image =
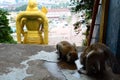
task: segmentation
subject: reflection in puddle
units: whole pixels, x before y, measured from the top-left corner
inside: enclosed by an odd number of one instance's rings
[[[57,63],[60,68],[63,69],[76,70],[77,69],[75,64],[69,64],[63,61],[61,61]]]
[[[64,80],[76,80],[80,79],[80,75],[77,71],[76,65],[74,64],[68,64],[64,62],[53,63],[45,62],[44,65],[45,69],[46,67],[48,71],[54,76],[58,78],[64,79],[63,78],[63,74],[66,79]],[[62,74],[61,75],[61,73],[62,73]]]

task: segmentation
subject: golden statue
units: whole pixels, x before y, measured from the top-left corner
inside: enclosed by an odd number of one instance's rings
[[[17,38],[18,43],[31,44],[48,44],[48,20],[46,16],[47,12],[47,11],[46,7],[42,7],[42,9],[40,10],[38,9],[36,0],[29,0],[28,7],[27,5],[26,11],[24,11],[20,12],[17,16],[16,22]],[[27,31],[24,30],[24,27],[26,27]],[[22,40],[21,36],[22,38],[22,35],[24,39]]]

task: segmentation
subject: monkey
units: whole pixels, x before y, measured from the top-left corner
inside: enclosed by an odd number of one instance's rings
[[[76,46],[74,43],[73,45],[71,44],[67,41],[62,41],[56,44],[56,46],[57,52],[59,56],[59,58],[57,59],[65,61],[69,63],[74,63],[74,61],[78,59],[77,48],[76,50]]]
[[[112,52],[109,48],[109,46],[108,48],[105,44],[101,43],[97,43],[93,44],[87,47],[83,52],[82,54],[81,52],[80,58],[80,62],[83,66],[82,68],[77,71],[80,73],[90,75],[99,74],[103,74],[105,70],[105,68],[106,62],[113,70],[113,68],[116,64],[119,65],[119,64],[114,56]],[[120,73],[119,71],[116,73]],[[120,68],[117,69],[120,70]],[[115,72],[114,69],[113,72]]]

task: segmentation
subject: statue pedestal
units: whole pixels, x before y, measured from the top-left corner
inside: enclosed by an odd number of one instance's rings
[[[27,31],[24,36],[24,42],[22,43],[27,44],[43,44],[43,41],[42,32],[36,31]]]

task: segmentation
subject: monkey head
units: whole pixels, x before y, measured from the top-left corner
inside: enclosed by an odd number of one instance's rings
[[[76,51],[71,51],[67,54],[66,58],[67,56],[67,62],[71,63],[75,63],[73,62],[78,59],[78,56]]]

